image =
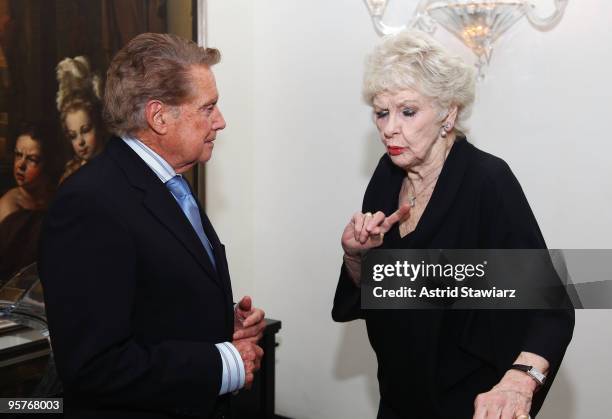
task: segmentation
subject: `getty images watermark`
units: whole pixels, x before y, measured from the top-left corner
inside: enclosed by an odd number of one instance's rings
[[[367,309],[563,309],[572,308],[612,308],[612,271],[609,266],[612,255],[611,250],[548,250],[544,249],[436,250],[375,250],[366,253],[362,265],[361,286],[362,308]]]

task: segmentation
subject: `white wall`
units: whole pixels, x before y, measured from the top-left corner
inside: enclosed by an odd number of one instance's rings
[[[363,57],[377,41],[363,0],[208,0],[208,44],[222,49],[223,62],[215,68],[227,129],[219,135],[212,161],[207,166],[207,210],[227,248],[236,298],[248,292],[271,317],[283,320],[277,357],[277,412],[295,418],[373,418],[378,400],[375,361],[362,323],[334,324],[329,316],[341,258],[340,233],[351,214],[359,208],[365,186],[383,148],[378,144],[368,108],[359,100]],[[572,0],[562,24],[549,33],[540,33],[525,23],[519,23],[500,42],[484,82],[479,85],[470,138],[476,145],[507,160],[520,180],[551,248],[612,248],[612,224],[608,210],[612,204],[612,171],[606,163],[612,150],[610,113],[612,61],[611,35],[606,31],[612,23],[612,2],[601,0]],[[612,313],[608,311],[578,312],[575,338],[540,418],[607,418],[612,407],[606,378],[612,375],[612,360],[607,352],[612,343]],[[458,41],[441,31],[436,36],[467,58],[472,57]],[[401,0],[391,0],[392,23],[404,21]]]

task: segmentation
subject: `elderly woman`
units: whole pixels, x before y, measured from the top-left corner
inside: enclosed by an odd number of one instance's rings
[[[374,120],[385,149],[364,196],[362,211],[354,215],[342,234],[344,258],[332,314],[336,322],[365,318],[369,339],[378,359],[378,376],[381,396],[378,418],[449,418],[508,419],[534,417],[540,409],[572,336],[574,317],[573,311],[401,310],[363,310],[360,306],[360,268],[362,255],[369,249],[505,249],[546,248],[545,243],[534,216],[518,182],[505,162],[476,148],[466,139],[464,125],[475,96],[473,69],[446,51],[425,33],[404,31],[384,39],[367,60],[364,84],[364,97],[373,108]],[[536,380],[537,372],[547,377],[543,384]]]

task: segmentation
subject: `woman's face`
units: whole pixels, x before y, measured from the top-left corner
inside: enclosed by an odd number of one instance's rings
[[[23,135],[18,137],[14,152],[14,176],[18,186],[26,188],[35,186],[37,180],[41,177],[42,171],[42,160],[40,144],[28,135]]]
[[[96,132],[88,113],[84,110],[80,109],[75,111],[67,112],[66,117],[65,124],[67,132],[66,133],[67,137],[71,142],[75,155],[84,160],[89,160],[95,154],[97,146],[96,139]]]
[[[374,118],[382,141],[386,148],[387,152],[394,164],[402,168],[407,169],[425,161],[435,142],[440,138],[441,128],[444,121],[432,100],[411,89],[407,89],[396,92],[384,92],[377,95],[373,101]]]

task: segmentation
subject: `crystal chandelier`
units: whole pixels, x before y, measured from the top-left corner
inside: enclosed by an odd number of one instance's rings
[[[549,17],[541,17],[536,14],[536,1],[532,0],[428,0],[420,0],[410,20],[406,25],[399,27],[388,26],[382,21],[388,0],[365,0],[377,32],[382,35],[393,33],[406,28],[417,28],[430,33],[434,32],[438,23],[462,41],[477,57],[476,65],[480,79],[484,76],[483,69],[490,61],[494,42],[515,23],[525,16],[535,28],[545,31],[551,29],[559,23],[563,16],[568,0],[554,0],[554,11]]]

